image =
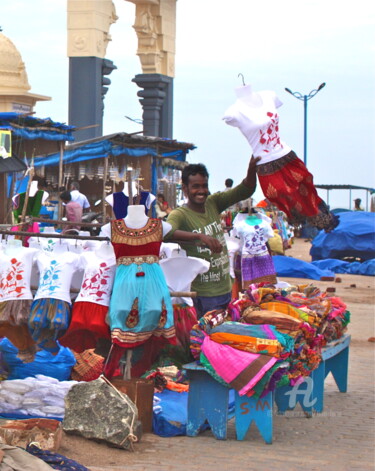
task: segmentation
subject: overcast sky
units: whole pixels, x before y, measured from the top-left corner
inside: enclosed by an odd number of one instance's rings
[[[375,10],[372,2],[365,0],[350,1],[346,0],[270,0],[262,2],[249,0],[177,0],[176,74],[174,84],[174,139],[194,143],[198,148],[188,154],[188,161],[205,163],[210,173],[210,190],[223,190],[225,178],[230,177],[238,184],[244,176],[251,153],[249,145],[238,129],[226,125],[222,119],[224,112],[235,100],[234,89],[243,83],[237,74],[242,73],[247,84],[251,84],[255,90],[274,90],[284,104],[279,110],[281,137],[303,160],[303,103],[284,91],[285,86],[306,95],[325,81],[327,86],[308,102],[308,137],[307,164],[316,184],[350,184],[375,188],[375,97],[374,36]],[[53,97],[52,101],[38,104],[35,111],[38,118],[51,117],[54,121],[68,122],[68,61],[66,49],[66,0],[13,0],[1,2],[0,26],[17,47],[25,63],[32,92]],[[112,82],[105,99],[104,135],[119,131],[130,132],[141,130],[140,126],[124,118],[142,119],[142,110],[136,95],[139,88],[130,80],[142,71],[136,51],[137,41],[134,25],[135,5],[123,0],[114,0],[119,19],[111,27],[112,42],[108,46],[106,57],[118,67],[110,76]],[[330,192],[331,207],[349,207],[349,191]],[[365,191],[352,191],[352,199],[360,196],[365,204]],[[256,200],[263,198],[261,191],[257,190]],[[326,200],[325,190],[318,192]]]

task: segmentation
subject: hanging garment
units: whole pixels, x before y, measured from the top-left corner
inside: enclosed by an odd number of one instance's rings
[[[308,222],[319,229],[331,230],[338,225],[338,218],[329,212],[324,202],[318,195],[313,182],[313,177],[308,171],[304,164],[291,149],[288,145],[281,141],[279,130],[279,116],[276,110],[283,104],[273,91],[263,91],[256,94],[260,100],[260,106],[251,106],[244,100],[239,99],[230,107],[226,111],[223,118],[227,124],[238,128],[248,141],[255,157],[262,157],[257,168],[259,181],[265,197],[287,214],[291,223],[299,223]]]
[[[127,349],[142,346],[141,358],[137,363],[137,368],[133,369],[133,373],[142,374],[151,364],[162,346],[169,343],[175,344],[176,340],[171,299],[164,275],[158,262],[160,247],[162,239],[162,220],[150,218],[145,226],[139,229],[133,229],[126,226],[123,219],[112,221],[111,226],[111,237],[117,261],[117,266],[109,310],[109,318],[112,342],[122,349]],[[120,352],[116,349],[119,354],[117,358],[120,359]],[[112,358],[116,358],[116,353]]]
[[[300,224],[306,222],[320,229],[331,230],[338,225],[338,217],[329,211],[325,203],[317,194],[313,181],[313,177],[304,164],[292,150],[287,155],[274,161],[258,166],[258,178],[264,194],[267,199],[287,215],[288,219],[291,224]]]
[[[59,345],[55,342],[67,330],[70,319],[71,304],[70,289],[73,274],[81,269],[81,262],[80,255],[71,252],[55,253],[42,252],[37,254],[37,262],[40,274],[39,282],[39,286],[34,298],[32,305],[28,324],[33,338],[40,348],[44,349],[53,353],[58,353]]]
[[[8,250],[0,251],[0,335],[8,338],[19,350],[18,357],[25,362],[33,361],[36,350],[36,346],[31,336],[27,326],[32,300],[33,298],[30,286],[31,274],[34,261],[38,250],[22,247],[19,247]]]
[[[133,202],[130,202],[129,197],[122,191],[113,193],[113,209],[116,219],[126,218],[127,214],[127,209],[130,204],[136,204],[135,202],[139,195],[133,196]],[[140,195],[140,199],[138,204],[145,206],[145,210],[148,211],[154,198],[150,198],[150,193],[145,191],[141,191]]]
[[[37,217],[39,214],[42,206],[42,202],[44,194],[44,190],[38,190],[34,196],[29,196],[25,215]],[[16,222],[18,222],[19,218],[22,214],[25,202],[26,192],[24,192],[17,195],[13,198],[13,206],[14,204],[13,214]]]
[[[257,216],[249,216],[244,220],[242,220],[234,225],[233,233],[239,236],[242,244],[240,261],[241,271],[242,289],[247,289],[250,284],[264,282],[273,283],[277,282],[276,274],[272,258],[268,250],[266,243],[268,239],[274,235],[271,225],[263,219],[258,219]]]
[[[110,331],[109,326],[106,321],[116,266],[116,261],[114,257],[111,257],[106,260],[94,252],[91,251],[81,254],[81,263],[84,268],[83,280],[80,291],[74,303],[72,311],[72,319],[66,333],[58,340],[61,344],[72,349],[77,353],[81,353],[86,350],[95,348],[99,339],[102,338],[110,339]]]

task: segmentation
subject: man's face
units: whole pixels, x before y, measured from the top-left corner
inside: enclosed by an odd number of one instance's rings
[[[208,186],[208,178],[198,174],[189,176],[188,185],[183,185],[183,189],[184,193],[187,198],[189,203],[198,206],[204,206],[209,193]]]

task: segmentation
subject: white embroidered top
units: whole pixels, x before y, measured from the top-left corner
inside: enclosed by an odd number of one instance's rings
[[[20,247],[15,250],[9,251],[8,254],[6,249],[0,251],[0,302],[6,301],[26,299],[33,299],[32,293],[30,287],[31,274],[36,255],[38,251],[37,249],[22,247]]]
[[[81,255],[74,253],[64,251],[66,252],[42,252],[38,253],[36,259],[40,275],[39,278],[39,286],[34,298],[34,300],[38,299],[49,298],[57,299],[71,303],[70,289],[73,276],[76,272],[82,270],[81,263]]]
[[[94,252],[86,252],[81,255],[81,262],[84,269],[83,282],[79,293],[75,301],[78,302],[89,302],[105,306],[109,306],[110,299],[116,268],[116,260],[114,256],[105,259],[99,256]]]
[[[242,255],[263,255],[268,251],[266,243],[268,239],[274,236],[274,232],[270,224],[262,219],[258,219],[260,222],[254,225],[248,223],[244,220],[238,223],[234,228],[235,232],[239,236],[241,240],[242,250]]]
[[[283,104],[272,90],[257,92],[257,96],[261,98],[261,106],[254,106],[247,104],[245,100],[237,99],[235,103],[228,108],[225,113],[223,119],[228,125],[239,128],[249,143],[255,157],[262,157],[258,164],[259,165],[275,160],[284,156],[291,151],[290,147],[280,140],[279,129],[279,116],[276,110]]]

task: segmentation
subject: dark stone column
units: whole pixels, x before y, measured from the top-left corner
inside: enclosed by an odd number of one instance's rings
[[[131,80],[143,89],[136,94],[140,97],[140,102],[143,109],[143,127],[144,135],[159,137],[172,138],[173,134],[173,78],[160,74],[138,74]]]
[[[111,61],[96,57],[71,57],[69,60],[69,124],[78,127],[82,127],[96,125],[87,129],[83,129],[74,133],[76,142],[102,136],[102,131],[104,104],[104,96],[107,91],[110,80],[105,76],[112,72],[115,67]]]

